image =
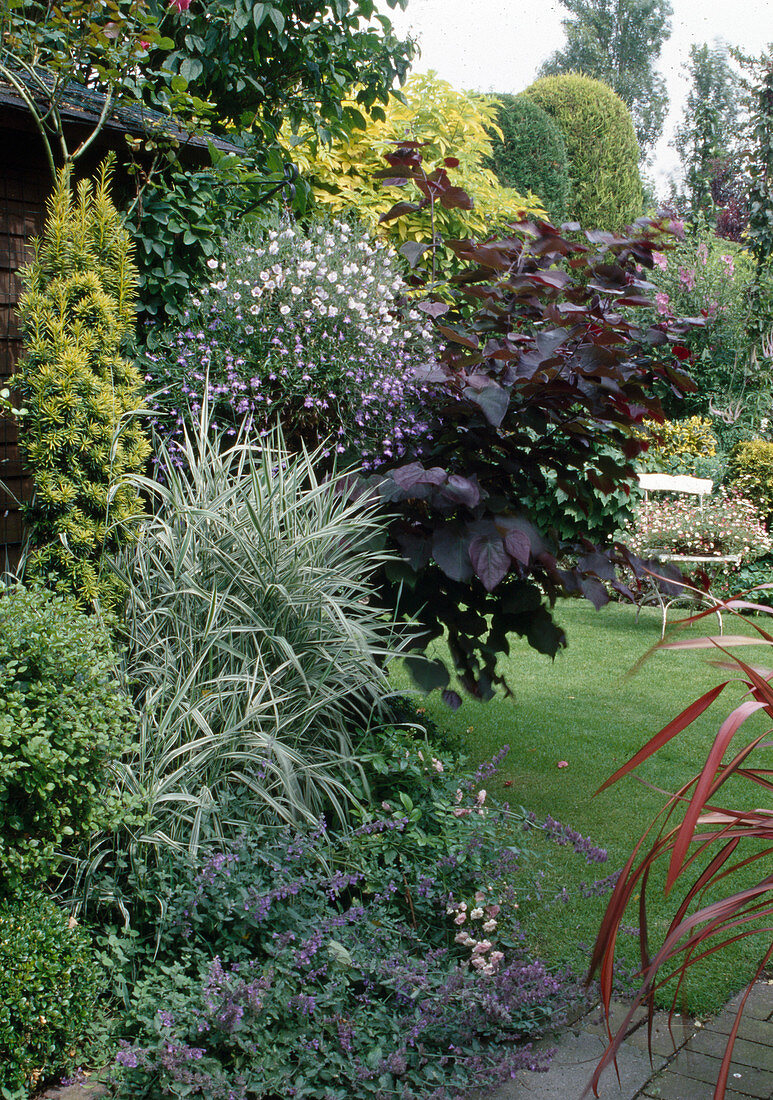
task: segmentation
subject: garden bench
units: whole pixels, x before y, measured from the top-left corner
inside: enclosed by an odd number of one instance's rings
[[[642,473],[638,475],[638,485],[644,492],[646,500],[650,491],[695,495],[702,505],[704,497],[712,492],[713,480],[683,475],[672,475],[657,473]],[[658,550],[644,550],[644,554],[666,563],[677,565],[701,565],[708,571],[711,566],[715,576],[721,566],[730,564],[738,566],[741,560],[741,554],[723,555],[697,555],[664,553]],[[650,603],[658,603],[662,612],[662,624],[661,639],[665,636],[668,609],[679,600],[684,598],[703,599],[714,605],[720,605],[720,601],[708,593],[682,592],[675,596],[669,596],[653,577],[652,589],[641,602],[640,606]],[[716,612],[719,623],[720,635],[723,631],[722,613],[718,606]]]

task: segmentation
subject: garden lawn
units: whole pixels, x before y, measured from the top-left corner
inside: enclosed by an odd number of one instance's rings
[[[660,638],[660,611],[643,611],[637,623],[635,609],[614,603],[597,612],[584,600],[559,603],[555,617],[567,632],[569,645],[552,663],[516,637],[503,668],[515,696],[479,703],[466,698],[460,710],[451,713],[435,691],[423,705],[440,727],[457,732],[475,763],[491,757],[506,744],[512,747],[499,773],[488,785],[491,795],[569,825],[609,851],[608,863],[590,865],[571,851],[539,838],[535,860],[525,864],[518,887],[524,929],[531,947],[552,963],[567,963],[584,972],[608,895],[586,897],[589,885],[622,867],[637,840],[665,800],[663,795],[691,777],[701,766],[720,721],[741,697],[741,688],[728,688],[701,720],[676,738],[638,770],[639,780],[629,776],[594,798],[597,787],[673,717],[721,678],[702,651],[658,651],[631,676],[632,665]],[[714,1011],[745,981],[764,949],[765,937],[752,937],[696,966],[678,1006],[697,1014]],[[650,890],[652,943],[660,940],[675,906],[663,899],[664,870],[655,872]],[[634,971],[638,962],[637,913],[632,911],[622,951]],[[728,788],[734,800],[759,806],[760,788],[735,779]],[[717,631],[715,617],[689,629],[696,636]],[[732,624],[725,622],[735,633],[752,631],[746,622]],[[745,884],[768,871],[762,867],[747,874]],[[408,682],[403,670],[395,674],[402,687]]]

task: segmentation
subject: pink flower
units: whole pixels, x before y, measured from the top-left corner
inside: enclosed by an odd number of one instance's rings
[[[557,767],[560,768],[565,768],[569,766],[568,761],[562,760],[558,762]]]
[[[173,9],[179,13],[186,11],[190,8],[191,0],[171,0],[168,8]]]
[[[481,956],[476,956],[471,959],[471,965],[476,969],[480,970],[488,966],[486,960]]]
[[[662,270],[666,270],[668,266],[667,256],[663,253],[654,251],[652,257],[654,264]]]
[[[492,918],[483,923],[482,928],[485,933],[490,933],[496,930],[497,926],[497,921]]]
[[[668,314],[669,296],[664,292],[658,292],[655,296],[655,300],[658,312],[662,315]]]
[[[708,259],[708,248],[705,243],[701,243],[698,247],[697,251],[697,255],[700,259],[704,266],[706,266]]]
[[[454,921],[455,924],[461,926],[466,920],[466,912],[459,912],[455,918]]]
[[[504,957],[503,952],[499,951],[493,951],[490,956],[490,963],[495,965],[502,961]]]
[[[476,944],[476,945],[473,949],[473,955],[480,955],[484,954],[491,949],[492,945],[489,940],[482,940]]]
[[[734,258],[730,255],[722,255],[721,258],[726,267],[727,273],[730,276],[734,275]]]
[[[695,285],[695,271],[689,268],[681,267],[679,269],[679,279],[682,286],[688,291],[692,290]]]

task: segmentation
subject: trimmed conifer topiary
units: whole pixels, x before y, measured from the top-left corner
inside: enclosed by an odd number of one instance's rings
[[[121,593],[115,576],[102,565],[104,552],[114,552],[128,536],[128,521],[142,512],[141,500],[126,476],[143,470],[150,447],[134,413],[142,406],[142,379],[122,349],[134,326],[136,277],[130,238],[109,195],[110,165],[104,164],[94,184],[83,180],[73,194],[70,177],[63,171],[47,204],[47,219],[41,238],[35,242],[35,260],[21,273],[25,291],[18,306],[25,351],[14,381],[27,411],[20,423],[19,442],[25,463],[36,484],[34,498],[22,510],[30,544],[26,575],[41,578],[57,590],[74,594],[82,605],[114,606]]]
[[[571,189],[569,162],[565,143],[560,129],[540,106],[525,94],[514,95],[502,94],[495,97],[499,102],[497,121],[503,136],[492,133],[492,150],[491,166],[502,186],[512,187],[523,193],[530,191],[539,197],[553,221],[560,222],[566,217]]]
[[[639,149],[630,112],[623,102],[607,84],[579,74],[566,74],[540,78],[527,88],[524,94],[549,114],[562,133],[568,154],[572,191],[568,213],[585,227],[591,229],[620,230],[642,214],[643,196],[638,166]]]

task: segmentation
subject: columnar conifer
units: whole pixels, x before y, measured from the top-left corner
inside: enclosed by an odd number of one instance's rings
[[[99,599],[104,607],[114,605],[120,593],[115,579],[103,566],[103,557],[126,538],[127,522],[143,510],[137,492],[126,476],[142,470],[150,448],[135,413],[142,404],[142,378],[123,350],[134,324],[136,275],[130,239],[109,194],[110,164],[104,164],[94,184],[83,180],[74,191],[70,175],[61,171],[47,207],[47,219],[41,238],[35,242],[35,258],[22,274],[25,291],[18,307],[25,350],[15,382],[28,411],[20,426],[20,445],[26,465],[35,482],[35,495],[23,511],[31,549],[27,573],[44,578],[59,589],[73,592],[86,606]]]

